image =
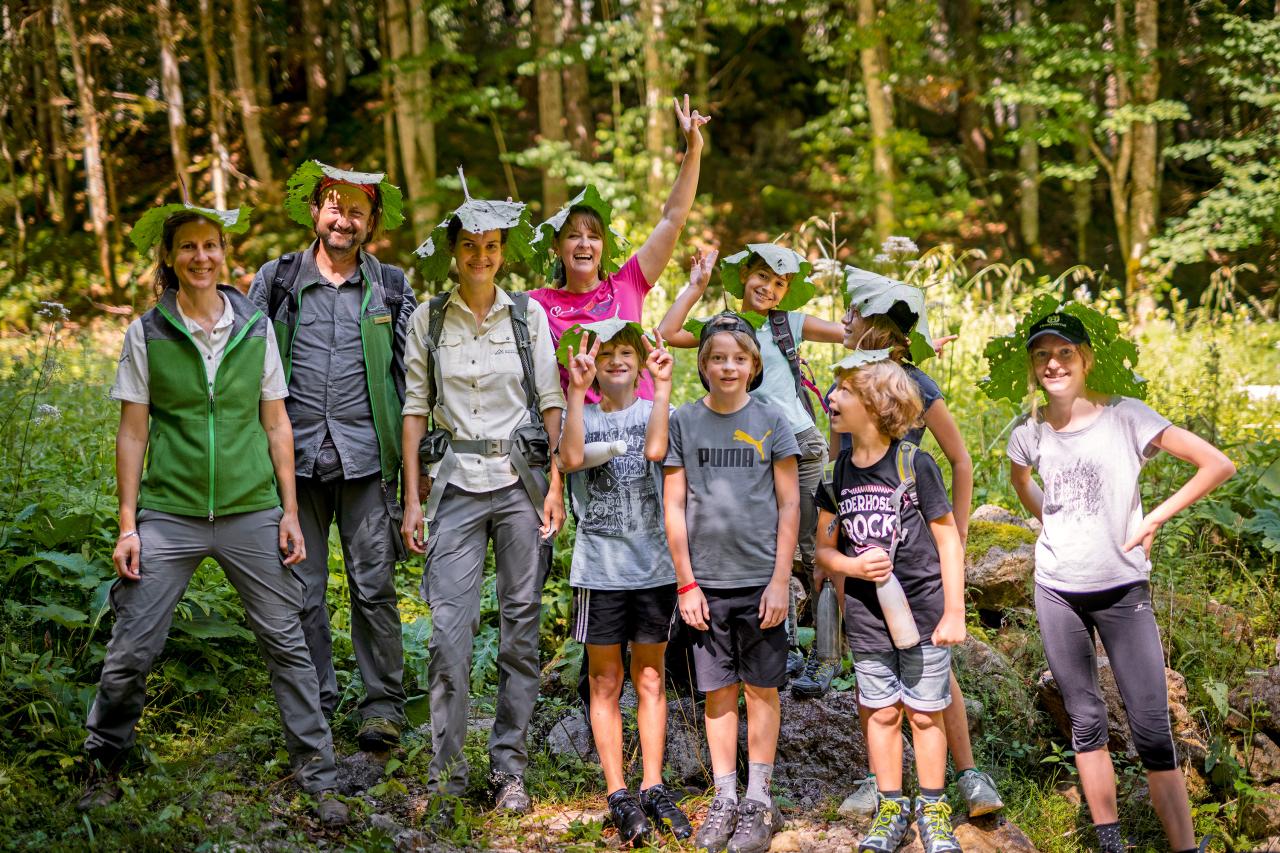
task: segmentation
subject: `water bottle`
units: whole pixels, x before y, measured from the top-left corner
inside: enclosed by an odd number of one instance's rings
[[[912,648],[920,642],[920,636],[909,604],[904,591],[896,576],[891,573],[884,580],[877,582],[877,596],[890,634],[895,647],[899,649]]]
[[[593,468],[605,464],[613,458],[623,455],[627,452],[628,446],[625,440],[620,439],[612,442],[589,442],[584,445],[582,469]]]
[[[827,661],[839,660],[841,656],[841,611],[840,602],[832,582],[826,578],[819,594],[814,615],[815,623],[815,653],[820,660]]]

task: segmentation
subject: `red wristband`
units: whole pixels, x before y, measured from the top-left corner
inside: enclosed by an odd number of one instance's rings
[[[677,589],[677,596],[682,595],[698,587],[698,583],[694,581],[681,588]]]

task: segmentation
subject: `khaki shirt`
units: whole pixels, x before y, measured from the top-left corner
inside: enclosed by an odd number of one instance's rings
[[[521,367],[510,316],[511,297],[501,288],[496,288],[496,298],[488,314],[477,328],[474,316],[455,290],[447,300],[439,346],[442,386],[438,388],[434,416],[436,426],[446,428],[456,439],[508,439],[517,427],[529,422]],[[535,300],[528,301],[527,315],[534,367],[538,411],[566,408],[546,312]],[[403,415],[428,416],[427,397],[429,372],[434,370],[428,350],[430,304],[425,299],[413,313],[405,354],[407,383]],[[461,452],[449,482],[466,492],[483,493],[505,487],[519,481],[507,455],[488,457]],[[404,449],[408,460],[416,457],[416,448]],[[434,477],[439,467],[438,462],[429,473]]]

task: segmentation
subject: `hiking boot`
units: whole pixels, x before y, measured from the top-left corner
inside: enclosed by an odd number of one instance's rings
[[[880,797],[876,815],[866,835],[858,847],[858,851],[872,851],[872,853],[890,853],[897,850],[904,838],[910,825],[909,818],[912,803],[907,797],[889,798]]]
[[[520,814],[527,813],[531,806],[531,801],[525,787],[523,778],[517,775],[495,771],[490,774],[490,781],[495,791],[495,810]]]
[[[867,817],[877,814],[879,806],[879,796],[874,773],[867,777],[856,781],[854,789],[842,802],[838,809],[839,813],[846,816]]]
[[[640,792],[639,802],[657,832],[669,831],[676,839],[688,839],[693,833],[692,826],[687,816],[675,802],[665,785],[658,784]]]
[[[970,768],[956,777],[956,785],[966,802],[969,816],[976,817],[989,814],[1001,810],[1004,806],[990,774]]]
[[[337,795],[334,791],[328,790],[320,793],[317,797],[316,814],[322,825],[326,827],[338,827],[347,825],[350,819],[348,807]]]
[[[705,818],[694,839],[695,848],[713,853],[723,851],[734,834],[736,826],[738,805],[736,801],[717,796],[712,802]]]
[[[77,810],[82,813],[106,806],[119,800],[122,795],[121,789],[114,774],[106,774],[94,773],[86,784],[76,806]]]
[[[793,697],[800,699],[821,698],[829,689],[832,681],[839,668],[840,664],[839,660],[824,660],[819,658],[816,652],[811,652],[802,674],[791,682],[791,692]]]
[[[367,752],[379,752],[386,751],[398,745],[401,739],[401,728],[396,722],[384,717],[374,716],[364,720],[357,734],[357,740],[360,750]]]
[[[607,799],[610,818],[618,830],[621,843],[636,846],[645,845],[649,828],[649,821],[643,808],[630,791],[624,788],[612,793]]]
[[[798,648],[788,650],[787,659],[786,672],[788,680],[794,679],[798,677],[803,673],[806,663],[804,655]]]
[[[747,798],[738,805],[736,827],[728,846],[729,853],[764,853],[769,850],[772,837],[781,829],[784,822],[776,804],[771,801],[769,805]]]
[[[916,797],[916,823],[920,841],[925,853],[955,853],[962,849],[953,831],[950,820],[951,808],[944,797],[932,802],[922,797]]]

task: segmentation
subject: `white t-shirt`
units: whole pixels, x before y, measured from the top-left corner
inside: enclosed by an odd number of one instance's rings
[[[110,397],[115,400],[145,404],[150,404],[148,355],[141,317],[133,321],[127,329]],[[234,325],[234,312],[226,295],[221,293],[223,312],[210,331],[206,332],[198,323],[185,316],[178,302],[178,319],[183,323],[204,360],[209,383],[214,382]],[[289,396],[275,334],[269,329],[266,337],[266,349],[261,386],[261,400],[278,400]]]
[[[1144,515],[1138,478],[1143,465],[1159,451],[1151,444],[1171,423],[1138,399],[1115,397],[1107,402],[1096,419],[1082,429],[1060,432],[1028,415],[1012,430],[1006,453],[1014,463],[1034,468],[1043,482],[1043,528],[1036,545],[1035,582],[1052,589],[1067,592],[1100,591],[1147,579],[1152,567],[1141,546],[1124,553],[1120,548],[1136,532]]]

